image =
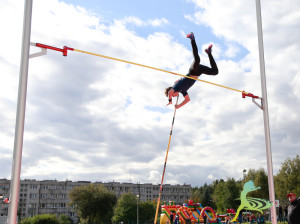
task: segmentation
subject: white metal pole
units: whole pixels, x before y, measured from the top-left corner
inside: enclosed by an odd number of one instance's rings
[[[273,204],[271,208],[271,218],[272,224],[277,224],[277,220],[275,202],[275,193],[274,182],[273,171],[272,158],[271,145],[270,134],[269,121],[268,110],[267,93],[266,82],[265,67],[264,56],[263,37],[262,26],[261,9],[260,0],[256,0],[257,27],[258,35],[259,54],[260,64],[261,81],[262,95],[262,102],[264,122],[265,137],[266,147],[267,162],[268,176],[269,198],[269,199]]]
[[[20,68],[19,83],[18,98],[16,120],[15,133],[14,146],[13,159],[9,198],[10,200],[8,212],[8,216],[7,223],[13,224],[17,224],[17,216],[19,193],[22,155],[23,139],[25,118],[26,98],[27,89],[28,69],[29,59],[30,41],[31,27],[32,5],[32,0],[25,0],[23,30],[22,48],[21,57]]]
[[[139,203],[140,195],[137,195],[137,224],[139,224]]]

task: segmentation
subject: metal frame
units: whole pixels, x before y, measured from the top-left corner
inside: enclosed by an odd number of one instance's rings
[[[46,51],[42,51],[31,55],[29,55],[30,47],[31,22],[32,12],[32,0],[25,0],[24,14],[23,31],[22,47],[20,71],[17,110],[16,119],[15,134],[13,158],[13,164],[11,177],[10,192],[9,200],[10,200],[7,223],[16,224],[17,222],[17,213],[19,193],[22,155],[23,140],[25,117],[26,102],[27,88],[28,72],[29,58],[45,55]],[[272,224],[277,224],[275,201],[275,193],[273,172],[270,133],[268,110],[265,68],[264,56],[263,41],[261,14],[260,0],[256,0],[257,28],[258,34],[259,54],[260,62],[261,84],[262,91],[261,106],[253,99],[252,100],[257,106],[263,110],[264,123],[266,147],[267,161],[268,175],[269,195],[270,201],[274,204],[271,208],[271,218]],[[66,52],[69,49],[65,49]]]
[[[12,173],[11,175],[10,192],[9,199],[10,201],[8,211],[8,216],[7,223],[17,224],[17,214],[20,185],[20,179],[22,156],[23,140],[25,117],[26,101],[27,91],[28,69],[29,62],[30,40],[31,29],[32,7],[32,0],[26,0],[24,10],[23,33],[22,43],[21,62],[20,68],[19,83],[17,110],[15,132]]]
[[[272,158],[271,145],[268,110],[267,93],[266,81],[265,68],[264,54],[263,39],[262,25],[261,10],[260,0],[256,0],[257,27],[258,37],[259,52],[260,66],[261,79],[262,97],[262,106],[264,122],[265,137],[266,147],[267,167],[268,171],[268,179],[269,195],[269,199],[272,203],[271,212],[271,218],[272,224],[277,224],[277,219],[275,203],[275,192],[273,172]]]

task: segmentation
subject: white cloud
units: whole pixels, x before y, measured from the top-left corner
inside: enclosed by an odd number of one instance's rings
[[[125,25],[131,23],[136,25],[137,26],[150,26],[157,27],[162,26],[170,23],[169,22],[167,19],[163,18],[162,18],[151,19],[144,21],[137,17],[133,16],[128,16],[130,17],[126,17],[122,20],[120,20],[118,21]]]
[[[163,18],[161,19],[157,19],[149,20],[149,24],[151,24],[153,26],[161,26],[165,24],[169,24],[169,21],[167,19]]]

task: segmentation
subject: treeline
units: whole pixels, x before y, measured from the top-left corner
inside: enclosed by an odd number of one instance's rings
[[[107,190],[103,185],[97,184],[92,184],[71,189],[70,197],[71,200],[69,206],[74,208],[79,218],[78,223],[83,224],[108,224],[112,223],[137,224],[137,212],[139,215],[139,224],[153,224],[156,208],[156,203],[150,201],[144,202],[140,202],[136,195],[129,193],[124,193],[118,199],[113,191]],[[21,220],[20,224],[74,224],[73,220],[72,220],[66,216],[60,216],[58,217],[54,214],[43,214]]]
[[[156,208],[156,202],[152,201],[140,202],[136,195],[129,193],[125,193],[119,199],[113,191],[108,191],[103,185],[95,184],[91,184],[86,186],[76,187],[70,193],[70,204],[75,210],[79,218],[81,224],[105,224],[113,223],[136,224],[138,219],[138,224],[153,224]],[[209,206],[216,210],[219,214],[225,213],[228,208],[237,209],[240,204],[239,198],[244,184],[251,179],[258,188],[259,185],[261,189],[249,193],[248,197],[252,197],[264,199],[269,199],[268,186],[268,179],[266,171],[262,168],[257,170],[253,169],[249,169],[245,174],[244,178],[240,180],[236,180],[232,177],[225,180],[216,180],[211,184],[193,188],[191,199],[195,202],[199,202],[204,206]],[[293,192],[300,197],[300,158],[298,154],[294,159],[286,159],[281,165],[279,172],[274,176],[276,199],[280,199],[280,204],[288,204],[286,193]],[[57,218],[49,215],[23,219],[20,224],[39,224],[43,223],[64,224],[70,224],[72,221],[64,217]],[[157,223],[159,223],[159,214]]]
[[[267,172],[263,168],[257,169],[259,170],[249,169],[242,180],[236,180],[233,178],[229,178],[225,180],[215,180],[211,185],[204,184],[204,186],[192,188],[192,198],[194,202],[200,202],[204,206],[209,206],[215,209],[219,213],[225,213],[228,208],[232,208],[237,209],[240,204],[240,200],[237,200],[240,196],[243,186],[247,181],[252,180],[257,187],[260,185],[261,189],[251,192],[246,196],[270,200],[269,199],[268,179]],[[281,205],[289,203],[287,196],[286,198],[287,193],[292,192],[299,196],[300,196],[300,158],[298,154],[294,159],[287,158],[281,165],[279,172],[274,176],[275,190],[275,198],[279,200]]]
[[[138,219],[140,224],[145,223],[153,223],[154,219],[155,212],[156,206],[155,208],[156,203],[151,201],[141,202],[140,203],[139,198],[131,193],[126,193],[122,194],[118,199],[114,192],[106,189],[103,185],[95,184],[90,184],[90,185],[78,187],[73,189],[70,194],[70,200],[71,198],[70,206],[73,206],[77,214],[80,219],[80,223],[88,224],[93,223],[93,224],[108,223],[116,223],[133,224],[137,223],[137,212],[139,215]]]

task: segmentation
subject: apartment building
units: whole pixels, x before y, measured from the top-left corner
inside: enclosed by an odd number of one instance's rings
[[[73,208],[69,206],[70,199],[69,198],[69,193],[73,188],[90,184],[93,183],[88,181],[81,181],[73,182],[68,180],[64,181],[48,180],[39,181],[35,180],[21,180],[20,185],[20,190],[18,210],[18,216],[19,220],[26,217],[30,217],[41,214],[54,214],[59,215],[63,214],[68,216],[77,222],[78,218]],[[123,193],[130,192],[138,197],[140,201],[148,201],[157,200],[159,193],[160,185],[154,185],[150,183],[141,184],[113,182],[104,183],[100,182],[94,182],[94,184],[100,184],[104,186],[109,190],[115,192],[116,196],[120,197]],[[161,201],[174,201],[179,204],[186,202],[191,196],[191,185],[173,185],[167,184],[163,186]],[[4,179],[0,179],[0,193],[4,198],[9,196],[10,180]],[[0,204],[0,216],[8,216],[8,204],[5,204],[1,199]]]

